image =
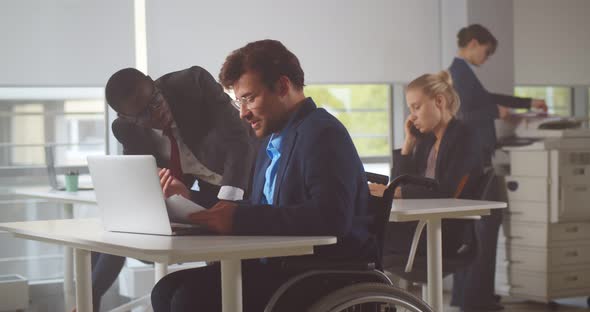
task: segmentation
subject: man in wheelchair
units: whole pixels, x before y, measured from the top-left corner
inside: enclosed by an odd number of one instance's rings
[[[378,259],[376,241],[369,231],[369,221],[367,209],[369,193],[362,163],[346,129],[339,121],[304,95],[304,74],[297,57],[278,41],[264,40],[250,43],[230,54],[223,64],[219,78],[223,86],[235,92],[235,104],[242,119],[249,123],[256,136],[263,140],[257,157],[249,200],[241,202],[226,202],[211,209],[190,215],[194,223],[207,225],[214,233],[237,235],[288,235],[335,236],[339,240],[335,245],[316,247],[314,256],[260,259],[243,261],[242,270],[244,311],[263,311],[275,291],[290,278],[308,269],[303,265],[288,265],[289,261],[305,263],[375,263]],[[221,292],[219,263],[204,267],[180,271],[170,274],[159,281],[152,291],[152,304],[155,311],[221,311]],[[304,311],[312,303],[339,285],[318,283],[308,283],[296,300],[281,308],[277,307],[274,311]]]

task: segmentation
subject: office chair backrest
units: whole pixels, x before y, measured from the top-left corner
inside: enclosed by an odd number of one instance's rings
[[[484,172],[480,180],[476,194],[477,194],[477,198],[476,199],[482,200],[486,200],[490,198],[491,192],[493,188],[493,183],[495,179],[495,172],[493,168],[494,167],[488,167],[484,169]]]
[[[470,222],[470,224],[466,226],[464,237],[464,248],[458,249],[458,255],[464,258],[465,264],[471,263],[475,257],[479,247],[477,242],[474,222]],[[495,179],[495,172],[492,166],[484,169],[484,171],[478,181],[474,199],[479,200],[489,200]]]

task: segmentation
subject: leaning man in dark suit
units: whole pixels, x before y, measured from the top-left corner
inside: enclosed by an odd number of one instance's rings
[[[250,43],[230,54],[221,69],[220,80],[225,87],[233,89],[242,119],[249,122],[257,137],[264,139],[257,156],[250,201],[241,203],[227,203],[189,216],[196,224],[204,224],[219,234],[248,235],[320,235],[337,236],[336,245],[316,247],[314,257],[333,260],[376,260],[376,245],[368,230],[367,218],[368,188],[362,164],[348,132],[339,121],[304,95],[304,74],[297,57],[278,41],[264,40]],[[205,267],[175,272],[161,279],[152,291],[152,306],[156,312],[171,311],[221,311],[221,288],[219,264]],[[243,303],[245,311],[262,311],[274,291],[293,274],[280,265],[285,258],[242,260]],[[290,307],[277,309],[281,311],[305,311],[304,306],[298,306],[324,290],[311,289]]]
[[[118,113],[118,117],[112,124],[113,133],[123,146],[123,153],[127,155],[154,155],[160,169],[161,182],[166,197],[175,194],[180,194],[208,208],[222,205],[226,201],[242,200],[249,181],[254,155],[248,128],[232,105],[232,100],[210,74],[202,68],[195,66],[188,69],[167,74],[154,81],[148,76],[133,68],[122,69],[111,76],[106,85],[105,94],[108,104]],[[105,254],[93,254],[93,295],[97,303],[116,278],[124,263],[124,258]],[[94,311],[98,311],[97,304]]]

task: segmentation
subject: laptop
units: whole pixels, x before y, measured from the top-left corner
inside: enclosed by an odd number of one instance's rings
[[[65,178],[63,174],[58,177],[55,167],[54,150],[52,146],[45,146],[45,157],[49,184],[53,190],[65,191]],[[89,175],[79,175],[78,190],[93,190],[92,182]]]
[[[107,156],[87,156],[90,173],[94,184],[97,202],[101,214],[103,227],[108,231],[163,235],[182,235],[203,234],[207,233],[206,227],[190,224],[177,224],[170,221],[163,193],[160,185],[155,158],[150,155],[111,155]]]

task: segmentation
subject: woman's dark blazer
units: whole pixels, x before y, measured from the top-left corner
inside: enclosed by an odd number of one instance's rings
[[[498,94],[487,91],[477,77],[465,59],[455,58],[449,68],[449,71],[452,77],[453,85],[459,96],[461,103],[458,115],[459,119],[464,121],[467,125],[473,129],[479,139],[484,164],[490,165],[491,161],[496,145],[496,137],[494,119],[499,118],[498,105],[514,108],[531,108],[531,98],[521,98],[508,95]]]
[[[453,198],[463,176],[470,175],[460,196],[458,197],[474,199],[483,170],[483,166],[481,154],[481,149],[478,144],[477,136],[462,121],[452,118],[444,134],[440,144],[436,162],[435,178],[439,184],[439,188],[434,190],[412,185],[402,186],[402,198]],[[426,134],[419,138],[413,153],[409,155],[401,155],[401,150],[394,150],[393,159],[392,178],[404,174],[425,176],[427,161],[430,151],[436,140],[435,136],[431,134]]]
[[[468,199],[476,199],[478,186],[481,182],[483,169],[481,153],[476,136],[463,122],[452,118],[443,136],[439,149],[436,162],[435,178],[439,184],[439,188],[436,190],[410,185],[401,186],[402,198],[453,198],[463,176],[470,174],[462,193],[457,197]],[[435,135],[427,134],[418,139],[416,147],[411,155],[402,155],[400,150],[394,150],[394,160],[391,178],[404,174],[424,176],[429,153],[436,140]],[[402,222],[400,223],[389,223],[387,227],[384,249],[384,255],[396,254],[401,255],[408,254],[417,222]],[[443,241],[443,258],[453,257],[465,242],[467,230],[472,231],[472,220],[454,219],[446,219],[442,221]],[[426,248],[425,235],[422,235],[417,252],[418,257],[426,254]]]

